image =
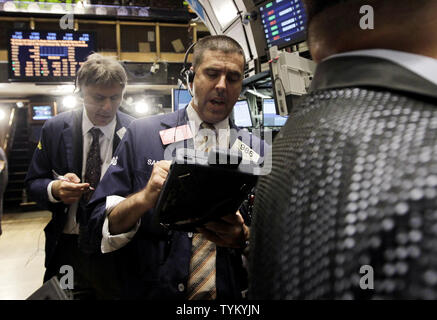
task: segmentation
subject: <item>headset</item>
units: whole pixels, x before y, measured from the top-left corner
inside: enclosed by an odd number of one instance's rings
[[[189,66],[188,68],[188,61],[187,63],[189,53],[194,47],[197,43],[198,42],[193,42],[187,50],[184,57],[183,67],[180,73],[182,83],[186,86],[189,91],[190,95],[193,96],[193,93],[191,89],[190,84],[194,81],[195,73]]]
[[[187,50],[184,57],[183,67],[181,71],[180,72],[180,77],[181,83],[180,88],[182,84],[186,86],[191,96],[194,97],[194,95],[191,89],[190,84],[194,81],[195,73],[189,66],[188,68],[188,56],[190,52],[194,47],[197,43],[198,42],[193,42]],[[178,128],[180,119],[179,118],[179,111],[177,117],[177,121],[176,128],[177,126]],[[174,132],[174,140],[176,136],[176,129]],[[180,91],[178,91],[178,99],[177,99],[179,102],[179,95]]]

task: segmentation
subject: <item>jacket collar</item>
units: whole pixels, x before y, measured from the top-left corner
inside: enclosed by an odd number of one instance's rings
[[[166,116],[161,119],[161,125],[164,127],[170,128],[179,126],[184,125],[188,123],[188,117],[187,113],[186,108],[184,108],[172,113],[167,114]],[[238,128],[229,117],[229,124],[231,129],[238,129]]]
[[[437,99],[437,86],[431,82],[408,70],[400,65],[387,60],[376,57],[350,56],[340,56],[325,60],[318,65],[311,85],[310,91],[352,87],[375,87],[421,95],[431,98]]]
[[[83,145],[82,124],[83,108],[77,110],[71,111],[69,115],[65,117],[64,122],[63,138],[66,149],[66,154],[68,166],[80,177],[82,171]],[[127,128],[130,122],[126,116],[123,117],[120,111],[117,111],[116,116],[116,123],[113,144],[113,154],[120,142],[125,130],[122,128]]]
[[[166,116],[162,117],[161,121],[161,125],[167,128],[171,128],[179,126],[184,125],[188,122],[188,116],[186,110],[186,108],[184,108],[172,113],[167,114]]]
[[[188,123],[188,114],[185,108],[172,113],[164,115],[161,120],[161,126],[168,129],[173,128],[184,125]],[[178,147],[183,146],[190,148],[194,148],[193,139],[189,139],[189,141],[181,141],[173,143]],[[233,135],[234,130],[229,131],[231,133],[229,142],[231,147],[235,141],[238,137],[238,135],[234,134]],[[236,129],[239,132],[239,128],[229,119],[230,129]],[[166,148],[167,146],[163,147]]]
[[[83,145],[82,129],[82,125],[83,108],[76,110],[72,111],[65,117],[63,134],[62,135],[66,149],[66,155],[68,166],[78,177],[82,177],[81,176]]]

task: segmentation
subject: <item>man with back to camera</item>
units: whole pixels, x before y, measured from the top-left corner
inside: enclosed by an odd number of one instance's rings
[[[46,237],[45,282],[55,275],[62,276],[59,269],[64,265],[73,266],[75,287],[75,298],[117,298],[118,292],[116,277],[113,273],[112,256],[88,255],[79,250],[79,233],[83,234],[85,224],[84,207],[110,164],[114,152],[133,118],[128,115],[118,111],[126,88],[127,76],[122,66],[114,59],[95,54],[91,54],[80,68],[77,75],[77,86],[83,105],[81,109],[62,113],[46,121],[42,129],[41,136],[28,171],[26,182],[29,195],[52,212],[52,218],[45,229]]]
[[[241,91],[245,60],[243,50],[235,40],[226,36],[211,36],[202,39],[195,45],[193,62],[194,78],[188,81],[194,98],[186,108],[170,114],[135,121],[129,128],[105,177],[96,191],[89,205],[90,217],[88,228],[93,245],[104,253],[118,250],[126,292],[125,298],[166,299],[240,299],[247,282],[242,264],[241,254],[250,230],[239,212],[225,216],[218,221],[206,224],[197,234],[165,230],[153,224],[153,211],[170,166],[170,161],[163,160],[165,152],[170,148],[184,147],[193,148],[197,151],[205,151],[205,130],[212,134],[208,139],[227,149],[241,138],[249,138],[253,150],[262,157],[262,142],[248,133],[237,129],[228,119]],[[180,141],[164,138],[164,132],[169,129],[186,127],[185,133]]]
[[[384,299],[437,299],[435,283],[437,226],[437,160],[435,144],[437,137],[437,43],[435,33],[437,26],[437,1],[373,1],[337,1],[303,0],[308,13],[308,41],[312,56],[319,63],[311,87],[311,93],[302,100],[299,112],[291,116],[273,144],[272,173],[259,180],[251,230],[251,248],[249,297],[257,299],[355,299],[363,298]],[[374,13],[374,30],[360,29],[360,8],[364,5],[372,5]],[[284,185],[279,191],[271,186]]]

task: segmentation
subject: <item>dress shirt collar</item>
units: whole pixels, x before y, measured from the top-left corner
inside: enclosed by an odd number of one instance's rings
[[[96,126],[92,123],[87,115],[86,109],[84,108],[82,120],[82,131],[83,135],[85,135],[94,127],[99,128],[103,133],[106,138],[109,139],[113,136],[116,125],[116,116],[114,116],[114,117],[108,125],[104,126]]]
[[[364,56],[381,58],[395,63],[409,70],[423,78],[437,85],[437,60],[426,56],[394,50],[382,49],[371,49],[367,50],[361,50],[351,51],[330,56],[325,59],[326,60],[338,57],[353,56]]]
[[[197,112],[192,106],[191,101],[187,107],[187,113],[191,131],[192,131],[194,137],[195,136],[196,136],[203,121],[199,116]],[[229,117],[226,117],[225,119],[213,125],[217,132],[219,132],[224,129],[226,130],[229,129]]]

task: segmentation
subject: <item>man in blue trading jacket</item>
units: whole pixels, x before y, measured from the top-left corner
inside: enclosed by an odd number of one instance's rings
[[[249,140],[253,150],[252,157],[263,157],[261,141],[246,132],[238,131],[228,118],[241,92],[245,61],[243,50],[235,40],[225,36],[212,36],[201,39],[195,46],[193,63],[194,75],[188,76],[193,98],[187,108],[171,114],[135,121],[129,128],[106,175],[96,191],[89,205],[92,211],[88,226],[94,246],[105,253],[118,250],[126,290],[124,298],[167,299],[240,299],[247,282],[242,264],[241,254],[249,235],[249,229],[239,212],[226,216],[217,222],[206,224],[199,234],[166,231],[152,223],[153,210],[169,169],[170,161],[162,161],[167,148],[175,149],[179,146],[193,147],[197,151],[206,151],[201,129],[208,125],[210,132],[220,132],[216,140],[219,146],[228,148]],[[178,127],[180,134],[174,134],[166,130]],[[205,256],[199,258],[201,251]]]
[[[117,288],[107,285],[114,282],[111,272],[112,256],[87,255],[78,250],[79,230],[86,225],[84,218],[84,208],[97,184],[110,164],[114,152],[133,118],[118,111],[127,82],[127,76],[122,66],[115,60],[92,53],[78,71],[77,85],[84,108],[62,113],[47,121],[43,126],[39,143],[36,149],[26,177],[26,182],[29,194],[38,204],[52,211],[52,218],[45,230],[46,238],[45,281],[60,273],[60,268],[65,264],[73,267],[75,283],[74,293],[77,293],[76,297],[85,297],[84,293],[86,288],[86,297],[111,298],[118,296]]]

